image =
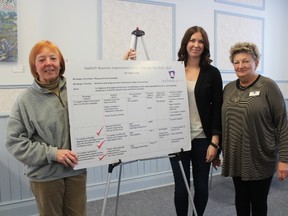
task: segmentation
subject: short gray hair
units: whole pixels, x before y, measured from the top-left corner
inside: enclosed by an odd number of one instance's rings
[[[229,56],[231,62],[233,63],[234,56],[237,54],[242,53],[246,53],[250,54],[255,61],[259,61],[261,55],[260,54],[257,45],[253,43],[247,42],[239,42],[230,47],[230,53],[230,58]]]

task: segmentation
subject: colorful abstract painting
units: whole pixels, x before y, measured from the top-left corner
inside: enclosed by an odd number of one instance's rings
[[[17,38],[17,19],[16,4],[16,0],[0,0],[0,62],[16,62],[18,57]]]

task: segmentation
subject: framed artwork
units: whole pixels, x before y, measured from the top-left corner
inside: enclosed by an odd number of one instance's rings
[[[0,3],[0,62],[16,62],[18,58],[17,29],[17,19],[16,4],[16,0],[1,0]]]
[[[171,4],[151,1],[135,0],[102,0],[100,3],[100,10],[99,37],[100,51],[99,55],[100,59],[118,60],[122,59],[123,55],[130,47],[132,40],[131,33],[138,28],[145,33],[143,36],[137,37],[137,60],[147,60],[146,52],[148,55],[150,60],[163,60],[168,61],[175,60],[175,5]]]
[[[262,18],[233,13],[220,11],[214,11],[214,19],[215,23],[214,27],[215,35],[214,51],[215,53],[214,58],[215,64],[221,72],[234,72],[233,67],[229,59],[229,51],[231,46],[238,42],[251,42],[256,44],[262,57],[260,60],[260,63],[257,69],[258,73],[262,73],[263,65],[262,61],[264,52],[264,19]]]
[[[265,8],[265,0],[215,0],[215,2],[223,3],[237,6],[245,7],[249,8],[256,9],[264,10]]]

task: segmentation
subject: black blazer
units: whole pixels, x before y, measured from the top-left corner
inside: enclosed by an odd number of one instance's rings
[[[222,96],[223,84],[220,72],[217,68],[211,65],[205,67],[201,67],[199,75],[196,83],[195,90],[195,98],[199,114],[203,128],[205,134],[208,139],[212,139],[212,135],[219,135],[221,138],[221,112],[222,100],[223,102]]]

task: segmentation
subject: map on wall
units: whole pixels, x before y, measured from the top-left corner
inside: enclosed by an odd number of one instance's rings
[[[16,62],[18,57],[17,40],[17,21],[16,4],[16,0],[1,0],[0,3],[0,62]]]

